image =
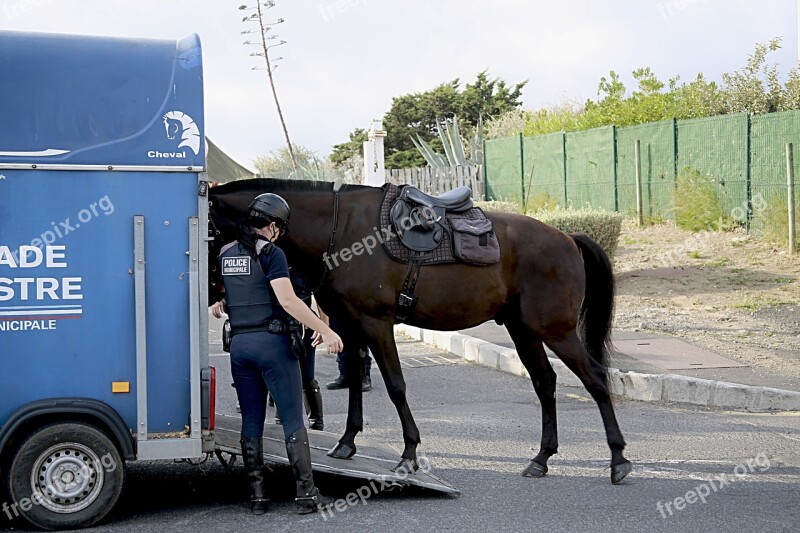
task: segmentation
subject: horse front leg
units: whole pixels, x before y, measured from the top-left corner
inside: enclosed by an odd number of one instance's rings
[[[360,354],[360,350],[364,343],[363,335],[347,335],[343,340],[345,348],[344,356],[346,363],[346,377],[349,388],[348,414],[346,424],[345,432],[336,445],[327,454],[331,457],[342,459],[348,459],[355,455],[357,449],[355,443],[356,435],[363,430],[363,407],[362,388],[365,360]]]
[[[406,396],[406,384],[403,376],[395,341],[392,323],[366,317],[362,319],[362,326],[369,339],[369,344],[382,375],[390,399],[395,406],[400,417],[405,447],[400,461],[392,471],[415,472],[419,467],[417,459],[417,448],[420,441],[420,434],[409,407]]]

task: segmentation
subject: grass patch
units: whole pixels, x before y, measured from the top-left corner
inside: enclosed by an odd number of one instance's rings
[[[727,217],[721,205],[717,190],[719,185],[709,177],[697,171],[686,168],[677,178],[675,191],[673,195],[676,226],[694,232],[705,230],[715,230],[723,226],[727,227]]]
[[[687,253],[687,254],[690,258],[697,259],[701,259],[703,258],[702,254],[699,251],[693,250]]]
[[[767,241],[783,247],[788,247],[789,241],[789,222],[787,200],[787,194],[779,194],[770,199],[769,203],[765,204],[765,208],[757,212],[754,222],[760,236]],[[795,228],[795,245],[796,249],[800,248],[800,228]]]
[[[732,260],[726,257],[720,257],[722,258],[715,259],[704,264],[703,266],[713,268],[717,268],[721,267],[726,266],[732,263]]]
[[[731,304],[730,308],[735,309],[741,309],[753,312],[759,311],[762,308],[784,305],[792,303],[771,297],[756,296],[750,295],[745,295],[743,299],[738,302]]]

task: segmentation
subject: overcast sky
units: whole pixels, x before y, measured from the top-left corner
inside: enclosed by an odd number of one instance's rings
[[[292,140],[325,155],[355,127],[366,127],[389,109],[392,97],[427,90],[454,77],[470,83],[481,69],[510,82],[529,80],[522,96],[527,109],[595,97],[598,79],[613,68],[629,82],[632,69],[649,65],[663,81],[676,74],[687,80],[701,71],[710,79],[719,80],[721,73],[741,68],[755,44],[782,35],[784,48],[773,57],[784,74],[797,61],[797,0],[564,0],[558,1],[508,0],[279,0],[268,12],[270,20],[285,19],[274,32],[288,43],[270,52],[284,58],[275,72],[278,93]],[[284,142],[264,70],[252,71],[259,63],[239,32],[255,26],[242,23],[241,0],[0,0],[0,29],[173,39],[197,32],[203,43],[207,135],[226,152],[250,167],[254,157],[278,149]]]

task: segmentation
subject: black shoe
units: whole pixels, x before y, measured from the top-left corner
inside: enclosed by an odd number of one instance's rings
[[[263,443],[261,438],[246,438],[242,437],[240,441],[246,476],[248,480],[250,495],[251,510],[254,515],[262,515],[267,512],[269,501],[267,497],[263,458]]]
[[[362,381],[362,392],[366,392],[370,391],[372,387],[371,380],[371,379],[369,375],[365,375]]]
[[[341,374],[335,380],[326,384],[326,388],[329,390],[335,390],[348,388],[347,381],[345,375]]]
[[[286,439],[287,456],[296,481],[296,503],[300,514],[312,513],[333,503],[332,498],[321,495],[313,480],[310,451],[307,430],[303,427]]]

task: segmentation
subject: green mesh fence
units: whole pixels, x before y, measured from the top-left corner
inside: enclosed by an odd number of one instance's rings
[[[523,139],[523,163],[525,198],[525,206],[528,211],[535,210],[546,206],[565,205],[564,156],[564,133],[553,133]]]
[[[748,118],[747,114],[735,114],[706,118],[677,121],[678,153],[678,172],[696,171],[710,178],[717,186],[718,197],[722,208],[726,215],[737,214],[747,206],[748,140],[747,130]]]
[[[786,150],[785,143],[793,143],[794,153],[794,169],[795,177],[800,176],[800,111],[789,112],[752,116],[751,121],[751,176],[752,220],[751,228],[755,234],[763,235],[782,243],[788,242],[788,203]],[[795,179],[795,205],[800,204],[800,194]]]
[[[520,136],[512,137],[486,141],[484,154],[485,162],[484,168],[485,174],[485,195],[487,200],[506,201],[522,204],[522,178]]]
[[[667,218],[672,216],[672,198],[675,181],[675,139],[674,120],[658,122],[621,128],[617,128],[617,165],[619,210],[630,215],[636,215],[636,178],[635,141],[640,140],[642,194],[642,204],[644,216],[652,218]]]
[[[595,208],[615,211],[615,171],[614,148],[614,126],[588,130],[566,133],[567,165],[567,190],[568,196],[574,207],[579,208],[589,205]]]
[[[486,141],[485,168],[487,198],[527,204],[529,209],[539,207],[544,203],[570,203],[576,207],[584,206],[635,213],[635,175],[634,142],[639,139],[641,147],[643,207],[646,217],[671,217],[676,172],[698,172],[709,177],[715,184],[722,209],[728,218],[737,220],[754,232],[784,243],[788,236],[788,208],[785,146],[787,142],[795,143],[795,174],[800,176],[800,110],[748,117],[745,113],[689,120],[667,121],[622,128],[607,127],[565,134],[557,133],[522,139],[518,137]],[[795,185],[795,204],[800,206],[800,187]],[[752,213],[748,223],[748,181]]]

